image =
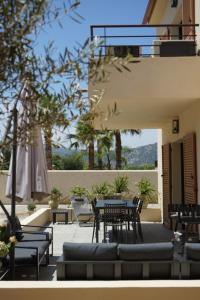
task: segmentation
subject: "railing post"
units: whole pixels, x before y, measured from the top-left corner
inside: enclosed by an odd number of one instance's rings
[[[90,38],[92,42],[94,38],[94,32],[92,24],[90,27]]]

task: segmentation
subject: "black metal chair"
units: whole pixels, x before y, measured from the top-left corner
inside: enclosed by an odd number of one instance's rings
[[[72,198],[71,196],[71,204],[73,208],[74,213],[79,224],[80,225],[84,223],[87,223],[93,221],[94,215],[90,204],[88,198],[84,196],[82,197],[73,196]]]
[[[179,212],[180,212],[183,205],[181,204],[169,204],[168,207],[168,216],[170,220],[170,228],[175,231],[177,231],[179,222],[179,216],[180,216]],[[174,225],[175,222],[175,227]]]
[[[99,218],[99,216],[98,212],[96,208],[96,205],[97,201],[95,197],[94,200],[91,201],[92,208],[94,216],[93,229],[92,240],[92,244],[94,240],[94,236],[97,222],[97,218]]]
[[[134,197],[133,202],[135,204],[136,208],[133,210],[132,215],[132,224],[133,230],[135,233],[135,242],[137,238],[137,235],[139,235],[141,241],[143,242],[143,235],[141,222],[140,215],[142,211],[143,204],[143,200],[138,197]]]
[[[191,236],[198,233],[198,226],[200,223],[200,205],[194,204],[172,204],[168,206],[169,217],[172,223],[174,219],[176,222],[175,227],[175,231],[177,231],[179,227],[180,226],[181,226],[181,230],[183,233],[183,242],[187,241],[187,239]]]
[[[120,237],[120,242],[123,238],[123,228],[125,225],[126,238],[127,240],[127,208],[125,203],[121,204],[122,203],[117,204],[113,204],[107,203],[106,202],[103,215],[101,217],[104,224],[104,242],[107,242],[108,236],[108,226],[111,226],[112,228],[112,233],[114,236],[115,232],[118,240],[118,234]]]
[[[184,232],[185,242],[191,236],[198,233],[198,226],[200,223],[200,206],[195,204],[188,204],[190,205],[186,205],[182,206],[182,210],[179,213],[178,221],[182,226],[184,230]]]
[[[141,222],[140,217],[140,213],[141,215],[143,205],[143,201],[142,199],[138,199],[138,201],[136,211],[136,224],[138,233],[141,240],[143,243],[143,235]]]

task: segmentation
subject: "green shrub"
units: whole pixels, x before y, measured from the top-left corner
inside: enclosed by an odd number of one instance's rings
[[[56,170],[63,170],[64,166],[63,165],[63,157],[57,154],[54,154],[52,157],[52,161],[53,169]]]
[[[142,178],[138,183],[137,186],[139,190],[139,193],[141,197],[146,203],[146,204],[151,203],[157,203],[157,193],[154,186],[153,185],[150,180],[146,178]]]
[[[64,157],[62,163],[63,161],[63,169],[66,170],[83,170],[84,168],[84,164],[82,154],[78,153],[80,154],[74,154]]]
[[[58,188],[54,187],[53,187],[51,191],[51,197],[54,198],[59,198],[63,195],[62,194]]]
[[[36,208],[36,204],[34,203],[29,203],[27,206],[28,211],[32,211],[31,212],[35,210]]]
[[[94,195],[108,196],[112,196],[113,194],[113,186],[110,184],[106,182],[104,182],[97,185],[95,185],[92,187],[92,191]]]
[[[70,192],[72,192],[70,193],[74,196],[82,197],[80,196],[88,196],[89,192],[88,191],[85,187],[82,187],[78,185],[77,185],[73,187]]]
[[[53,187],[51,191],[51,193],[49,199],[49,205],[51,209],[57,209],[59,205],[59,203],[61,199],[62,194],[60,190],[58,188],[54,187]]]
[[[114,181],[113,187],[114,189],[114,193],[118,193],[127,192],[128,190],[128,177],[126,176],[118,176]]]
[[[52,158],[53,169],[58,170],[80,170],[84,169],[84,164],[83,157],[82,153],[76,153],[69,155],[65,156],[57,155],[59,154],[54,154]]]

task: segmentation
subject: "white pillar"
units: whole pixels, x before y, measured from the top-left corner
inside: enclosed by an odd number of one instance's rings
[[[161,217],[163,214],[163,185],[162,180],[163,182],[162,175],[162,129],[158,129],[157,132],[157,151],[158,169],[158,201],[161,207]]]

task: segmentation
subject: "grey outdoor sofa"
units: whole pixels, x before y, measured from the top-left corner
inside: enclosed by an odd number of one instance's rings
[[[94,244],[68,243],[64,243],[63,248],[63,255],[57,260],[57,280],[113,280],[160,279],[172,279],[179,278],[180,274],[180,263],[173,258],[173,244],[169,242],[170,243],[138,244],[118,244],[114,243],[102,244]]]
[[[200,243],[186,243],[184,247],[184,255],[181,261],[181,275],[183,279],[200,279]]]

